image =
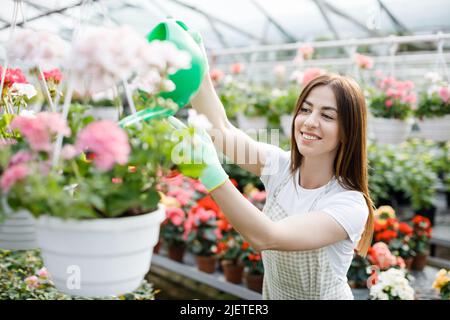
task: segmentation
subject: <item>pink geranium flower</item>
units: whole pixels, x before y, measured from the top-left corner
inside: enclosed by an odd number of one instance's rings
[[[11,158],[9,162],[9,166],[12,166],[18,164],[27,162],[33,159],[33,155],[30,152],[22,150],[20,151],[19,151],[14,155]]]
[[[37,276],[33,275],[33,276],[28,277],[24,280],[27,285],[31,288],[35,288],[39,287],[39,280]]]
[[[445,103],[449,102],[450,98],[450,91],[448,87],[442,86],[444,87],[440,87],[438,93],[443,102]]]
[[[41,269],[37,271],[37,276],[40,278],[45,279],[49,278],[49,274],[47,268],[44,267],[42,268]]]
[[[23,179],[27,176],[28,170],[26,165],[22,163],[21,163],[9,167],[5,170],[0,180],[0,185],[2,189],[6,192],[8,192],[13,185],[18,181],[22,180]]]
[[[245,69],[244,64],[240,63],[235,63],[231,65],[230,70],[232,74],[238,74],[242,73],[244,69]]]
[[[182,207],[183,206],[187,205],[192,198],[193,194],[194,193],[190,190],[186,190],[181,188],[176,188],[172,190],[170,190],[167,194],[168,196],[176,198]]]
[[[6,87],[10,87],[15,83],[28,83],[26,78],[22,71],[18,68],[14,69],[7,68],[5,76],[4,85]],[[3,68],[4,67],[0,66],[0,81],[3,74]]]
[[[266,200],[266,192],[264,191],[260,191],[252,193],[252,197],[255,201],[262,202]]]
[[[223,71],[219,69],[214,69],[210,71],[210,76],[213,81],[217,83],[218,82],[219,82],[223,79],[224,75],[225,75]]]
[[[65,121],[59,113],[42,112],[37,114],[34,116],[19,116],[14,118],[10,125],[12,129],[18,129],[28,142],[32,150],[37,151],[44,151],[49,152],[51,149],[51,134],[61,134],[65,136],[69,136],[71,132]]]
[[[371,57],[357,53],[356,55],[355,53],[355,61],[359,68],[364,69],[372,69],[373,65],[373,60]]]
[[[173,225],[178,226],[179,226],[183,223],[185,218],[185,214],[183,210],[179,208],[175,207],[171,207],[166,209],[166,215],[167,219],[169,219]]]
[[[82,152],[90,152],[94,154],[94,163],[99,170],[104,171],[110,170],[116,163],[122,165],[126,165],[131,149],[126,132],[115,123],[111,121],[104,120],[91,123],[82,130],[80,132],[77,139],[76,146],[77,149]]]
[[[314,54],[314,49],[311,45],[307,44],[303,44],[298,50],[298,52],[302,55],[303,59],[307,60],[312,58],[313,52]]]
[[[62,74],[59,68],[57,68],[47,71],[43,71],[44,77],[47,82],[51,80],[56,84],[59,84],[62,79]],[[40,77],[39,77],[40,79],[42,78]]]
[[[303,75],[302,85],[305,86],[311,81],[316,78],[325,73],[324,72],[322,69],[318,68],[310,68],[306,69]]]
[[[200,222],[205,223],[210,219],[213,218],[215,218],[216,214],[213,210],[206,210],[203,208],[200,207],[195,210],[195,215],[199,218]]]

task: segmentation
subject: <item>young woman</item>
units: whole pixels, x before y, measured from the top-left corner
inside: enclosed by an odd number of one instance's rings
[[[199,177],[235,229],[241,233],[255,250],[261,251],[265,270],[263,292],[263,299],[354,299],[346,277],[355,250],[364,256],[370,244],[373,230],[373,211],[368,189],[368,173],[366,151],[366,107],[363,94],[356,82],[348,77],[330,74],[321,76],[311,81],[303,90],[296,105],[292,124],[291,151],[286,152],[277,147],[257,142],[229,122],[209,77],[205,78],[198,93],[191,102],[195,109],[206,116],[222,137],[215,140],[215,147],[206,132],[201,135],[204,151],[202,161],[208,165]],[[260,176],[267,192],[267,201],[262,213],[245,198],[230,182],[217,157],[216,148],[230,158],[242,168]],[[237,150],[246,150],[246,160],[251,153],[258,155],[256,163],[241,161]]]

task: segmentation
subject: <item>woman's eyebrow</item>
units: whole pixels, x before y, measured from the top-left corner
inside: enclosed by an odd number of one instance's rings
[[[327,106],[322,106],[321,109],[324,110],[332,110],[337,112],[337,109],[335,107]],[[305,103],[310,106],[313,107],[314,105],[310,102],[306,100],[304,100],[304,104]]]

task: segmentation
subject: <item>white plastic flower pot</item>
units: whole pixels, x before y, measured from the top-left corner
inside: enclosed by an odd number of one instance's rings
[[[403,142],[407,139],[411,132],[412,128],[412,119],[405,120],[382,118],[378,118],[374,117],[369,120],[372,122],[370,127],[372,128],[374,138],[378,143],[385,144],[398,144]]]
[[[86,114],[91,115],[97,120],[108,120],[113,121],[115,122],[119,120],[119,117],[117,108],[112,106],[104,107],[96,107],[98,106],[90,108],[86,112]]]
[[[280,122],[282,129],[284,133],[287,137],[290,137],[291,133],[291,129],[292,125],[293,117],[292,115],[282,115],[280,118]]]
[[[238,112],[237,115],[237,120],[239,128],[244,131],[251,130],[256,130],[267,129],[268,125],[268,122],[266,117],[250,117],[252,118],[247,117],[243,114]]]
[[[35,220],[33,216],[26,210],[19,210],[19,211],[11,213],[7,219],[2,223],[0,225],[0,248],[10,250],[32,250],[38,248]]]
[[[450,115],[445,115],[447,116],[432,118],[424,118],[423,120],[419,120],[418,122],[420,130],[421,137],[432,140],[437,141],[446,141],[450,140]]]
[[[48,216],[43,216],[37,219],[37,237],[44,263],[47,268],[56,287],[60,291],[67,294],[87,297],[116,296],[131,292],[138,288],[150,267],[153,250],[159,239],[160,225],[165,218],[165,210],[161,204],[156,211],[146,214],[132,217],[86,220],[64,220],[60,218]]]

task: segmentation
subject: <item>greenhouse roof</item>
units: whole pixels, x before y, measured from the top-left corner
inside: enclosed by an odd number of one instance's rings
[[[25,26],[34,29],[56,30],[67,39],[79,23],[86,24],[130,24],[144,35],[165,17],[171,16],[184,21],[190,27],[202,33],[206,47],[213,50],[263,44],[276,44],[296,42],[307,42],[324,39],[366,38],[395,34],[425,34],[450,31],[450,5],[448,0],[341,0],[337,1],[323,0],[229,0],[225,1],[197,0],[98,0],[84,1],[76,0],[23,0],[18,12],[17,19],[18,27],[22,27],[25,16]],[[13,21],[15,0],[2,0],[2,9],[0,13],[0,41],[7,41]]]

